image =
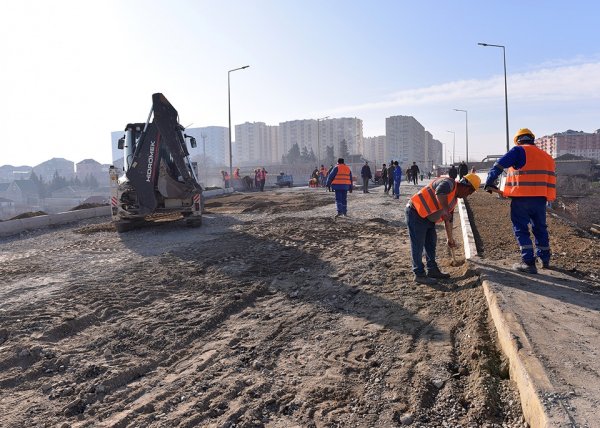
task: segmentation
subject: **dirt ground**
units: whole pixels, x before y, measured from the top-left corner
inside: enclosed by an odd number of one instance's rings
[[[390,427],[406,425],[418,427],[524,427],[518,396],[508,376],[508,367],[497,348],[494,331],[478,279],[467,265],[452,268],[448,255],[440,251],[439,264],[453,277],[432,287],[411,283],[408,236],[403,221],[404,198],[399,202],[380,194],[350,194],[350,218],[333,222],[333,194],[317,189],[295,189],[251,194],[238,194],[207,201],[203,227],[186,229],[179,220],[164,219],[156,225],[119,235],[104,218],[30,233],[0,241],[0,427],[175,427]],[[417,190],[403,185],[403,193]]]
[[[547,219],[552,255],[551,263],[556,269],[561,270],[570,275],[587,281],[600,289],[600,239],[583,228],[575,227],[570,215],[567,219],[561,217],[565,214],[562,209],[549,212]],[[512,225],[510,221],[510,200],[496,197],[483,192],[477,192],[468,198],[467,205],[470,211],[470,216],[475,220],[472,224],[479,253],[485,258],[496,260],[503,259],[512,259],[516,262],[520,261],[520,251],[512,230]],[[598,211],[597,206],[586,218],[583,227],[587,226],[591,215],[597,222]]]

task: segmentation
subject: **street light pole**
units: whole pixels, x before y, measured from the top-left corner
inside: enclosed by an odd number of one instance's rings
[[[465,113],[466,123],[466,162],[468,165],[469,160],[468,153],[468,113],[466,110],[458,109],[453,109],[456,111],[460,111]]]
[[[248,65],[242,67],[236,68],[228,71],[228,101],[229,123],[229,168],[230,172],[229,176],[231,180],[233,178],[232,159],[232,142],[231,119],[231,114],[230,91],[230,73],[239,70],[245,69],[249,67]]]
[[[320,140],[320,121],[325,120],[329,118],[329,116],[328,116],[321,118],[317,118],[317,122],[318,140],[318,149],[317,147],[318,153],[318,161],[319,167],[321,164],[321,159]]]
[[[207,135],[203,133],[202,132],[201,136],[203,143],[203,167],[205,174],[204,186],[206,187],[208,178],[207,176],[206,159],[206,141]]]
[[[479,43],[477,44],[486,47],[497,47],[502,48],[503,52],[504,75],[505,97],[505,105],[506,127],[506,150],[509,151],[509,129],[508,114],[507,91],[507,76],[506,65],[505,46],[501,45],[497,45],[484,43]]]
[[[454,164],[455,156],[455,131],[446,131],[453,134],[453,141],[452,158],[452,164]]]

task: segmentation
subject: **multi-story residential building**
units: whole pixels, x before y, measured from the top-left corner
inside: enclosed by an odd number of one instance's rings
[[[548,136],[544,136],[535,140],[535,144],[554,158],[567,154],[571,154],[600,161],[600,128],[593,133],[588,133],[581,131],[568,130],[561,133],[556,133]]]
[[[327,145],[333,147],[335,157],[341,155],[340,145],[342,141],[345,141],[349,154],[359,154],[363,153],[363,124],[361,119],[355,118],[336,118],[319,120],[312,119],[283,122],[279,123],[279,142],[281,149],[283,155],[287,154],[293,145],[297,143],[301,151],[305,146],[310,152],[311,148],[319,160],[325,157]]]
[[[56,173],[61,177],[63,177],[68,180],[72,179],[75,173],[74,162],[61,158],[53,158],[33,167],[33,171],[37,176],[42,178],[46,182],[51,181]]]
[[[382,163],[387,163],[386,161],[385,154],[386,136],[378,136],[374,137],[364,137],[364,144],[362,154],[366,159],[371,161],[375,164],[377,168],[380,168]]]
[[[269,126],[262,122],[256,122],[252,123],[246,122],[246,123],[235,126],[235,154],[236,164],[241,164],[245,165],[252,164],[259,166],[281,161],[280,152],[278,141],[278,126]]]
[[[221,167],[229,165],[229,128],[218,126],[206,126],[208,127],[186,128],[185,134],[192,136],[196,139],[197,147],[190,149],[190,155],[195,159],[203,159],[204,152],[206,152],[207,163]]]
[[[425,149],[427,140],[424,127],[412,116],[393,116],[386,118],[386,137],[387,141],[385,153],[385,158],[388,159],[398,160],[400,164],[407,167],[416,161],[418,165],[423,165],[425,161]]]

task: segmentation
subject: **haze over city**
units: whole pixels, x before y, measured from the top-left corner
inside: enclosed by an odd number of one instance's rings
[[[76,161],[92,157],[102,163],[111,162],[110,131],[122,130],[128,122],[146,121],[153,92],[163,92],[180,112],[180,122],[186,126],[228,126],[227,71],[248,64],[250,68],[231,74],[232,126],[248,121],[260,121],[272,125],[291,120],[324,117],[357,117],[363,120],[365,138],[385,134],[385,117],[400,115],[414,116],[437,140],[450,145],[453,137],[447,130],[456,131],[456,157],[464,156],[465,116],[453,108],[469,111],[469,157],[479,159],[490,153],[504,153],[506,142],[502,49],[478,46],[479,42],[506,46],[507,80],[510,134],[525,126],[540,136],[570,129],[592,132],[600,127],[600,56],[596,22],[600,6],[593,2],[513,1],[484,5],[474,1],[421,3],[390,1],[251,1],[27,1],[4,1],[0,5],[0,46],[4,61],[0,71],[3,100],[0,106],[3,134],[0,164],[34,165],[56,156]]]

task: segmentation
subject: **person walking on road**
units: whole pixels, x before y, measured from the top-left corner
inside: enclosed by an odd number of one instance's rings
[[[368,164],[368,161],[365,161],[365,163],[362,168],[361,171],[361,176],[363,183],[363,193],[369,193],[368,188],[369,181],[372,177],[371,169],[370,168]]]
[[[459,163],[458,173],[459,179],[461,179],[469,172],[468,169],[468,165],[464,162],[466,161],[461,161],[460,165]]]
[[[406,207],[405,214],[411,245],[412,267],[415,282],[425,284],[434,284],[436,279],[449,278],[449,274],[441,272],[436,261],[436,250],[437,236],[435,227],[436,223],[444,222],[447,244],[451,248],[456,248],[456,243],[453,237],[452,219],[454,209],[457,203],[457,198],[466,198],[479,188],[481,181],[477,174],[467,174],[460,182],[448,177],[441,177],[435,179],[410,198]],[[426,254],[426,267],[422,262],[423,248]]]
[[[390,162],[388,168],[388,192],[387,192],[389,195],[389,191],[393,189],[394,179],[394,169],[395,169],[393,160],[390,160]]]
[[[333,169],[334,168],[333,164],[330,164],[330,166],[325,177],[325,182],[328,192],[332,192],[333,191],[330,184],[327,184],[327,178]]]
[[[393,174],[394,184],[393,194],[395,199],[399,199],[399,194],[400,185],[402,178],[402,170],[399,165],[398,161],[394,161],[394,170]]]
[[[339,158],[336,166],[332,170],[328,176],[327,181],[327,186],[332,188],[335,192],[337,213],[334,217],[347,216],[347,194],[348,192],[352,193],[352,174],[350,169],[344,162],[344,158]]]
[[[410,167],[411,171],[411,177],[414,185],[417,185],[418,183],[418,177],[420,173],[420,169],[419,168],[416,164],[416,162],[413,162],[412,166]]]
[[[456,179],[458,175],[458,171],[454,164],[452,164],[450,170],[449,168],[448,176],[453,179]]]
[[[264,191],[264,187],[265,185],[267,172],[263,166],[258,172],[258,176],[260,188],[261,193],[262,192]]]
[[[513,269],[520,272],[537,274],[536,261],[536,256],[540,258],[543,268],[549,268],[551,255],[546,219],[546,208],[547,202],[556,200],[556,185],[555,162],[551,156],[536,146],[534,134],[528,128],[522,128],[515,134],[514,139],[515,146],[499,159],[489,171],[484,188],[489,193],[495,192],[511,199],[511,219],[514,233],[520,248],[522,262],[513,265]],[[508,168],[504,190],[500,191],[496,185],[496,181],[503,171]],[[529,225],[535,238],[536,253],[530,236]]]
[[[385,162],[382,166],[382,170],[381,179],[383,181],[384,187],[384,194],[387,194],[388,192],[388,172]]]

